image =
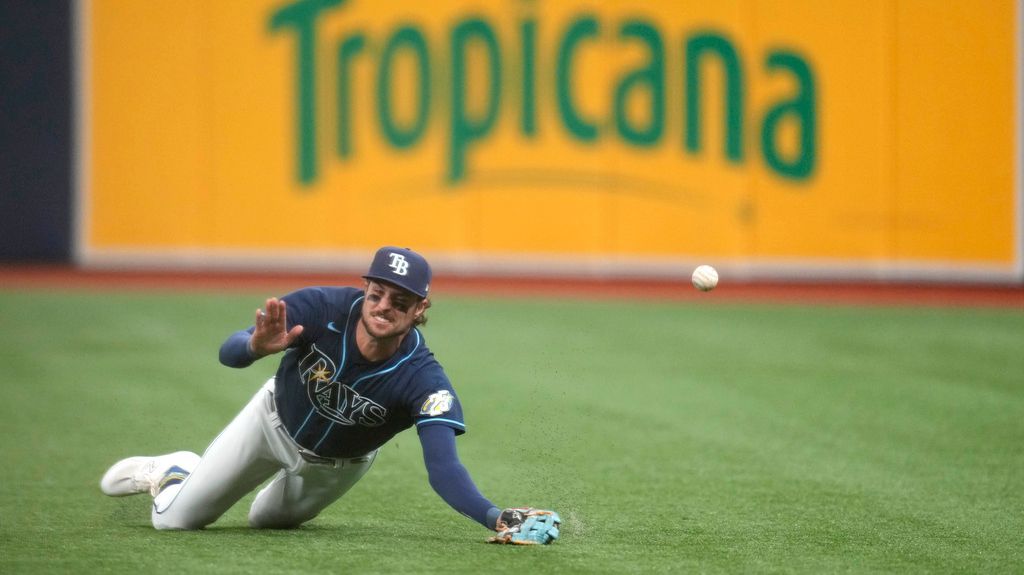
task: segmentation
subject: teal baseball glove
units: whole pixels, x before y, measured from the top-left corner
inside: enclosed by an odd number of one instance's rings
[[[558,514],[553,511],[528,508],[510,508],[502,511],[497,522],[496,528],[497,534],[487,540],[491,543],[527,545],[538,544],[549,544],[558,538],[561,520]]]

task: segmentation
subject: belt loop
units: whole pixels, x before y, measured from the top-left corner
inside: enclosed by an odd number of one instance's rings
[[[339,459],[324,457],[318,455],[304,448],[299,447],[298,452],[301,458],[312,464],[323,465],[330,465],[331,467],[338,468],[343,467],[343,460]]]

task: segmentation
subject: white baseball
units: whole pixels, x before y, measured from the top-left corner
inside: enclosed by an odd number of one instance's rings
[[[715,268],[709,265],[699,265],[693,272],[691,278],[693,286],[701,291],[709,291],[715,288],[718,282],[719,276]]]

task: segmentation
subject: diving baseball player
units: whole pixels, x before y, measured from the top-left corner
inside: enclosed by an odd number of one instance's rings
[[[308,287],[266,302],[265,309],[257,311],[254,327],[231,334],[219,350],[222,364],[240,369],[265,356],[283,352],[277,372],[208,447],[202,457],[187,450],[156,457],[130,457],[114,464],[99,481],[102,492],[113,497],[148,492],[153,496],[152,523],[156,529],[199,529],[214,522],[242,497],[272,477],[254,499],[247,518],[254,528],[294,528],[312,519],[351,488],[370,469],[380,447],[400,431],[416,426],[431,486],[452,508],[498,533],[488,540],[496,543],[543,544],[558,538],[560,519],[556,512],[526,508],[500,509],[480,494],[458,457],[454,438],[466,432],[461,404],[447,376],[426,345],[418,326],[426,321],[431,270],[424,257],[408,249],[386,247],[378,250],[365,277],[365,290],[346,287]]]

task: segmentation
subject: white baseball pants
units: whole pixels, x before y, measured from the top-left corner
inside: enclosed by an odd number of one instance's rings
[[[199,529],[214,522],[240,499],[274,475],[270,483],[259,492],[250,508],[248,519],[250,526],[257,528],[293,528],[313,518],[348,491],[371,467],[378,451],[350,459],[322,459],[304,453],[290,438],[280,422],[273,404],[274,378],[265,384],[227,427],[216,437],[183,483],[169,486],[155,498],[152,513],[152,525],[158,529]]]

